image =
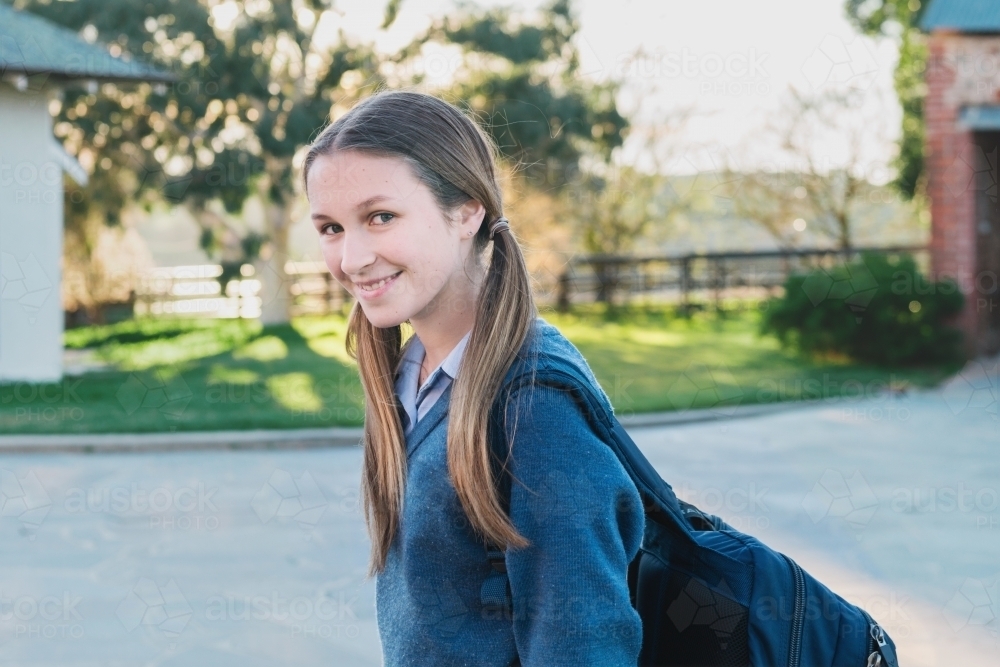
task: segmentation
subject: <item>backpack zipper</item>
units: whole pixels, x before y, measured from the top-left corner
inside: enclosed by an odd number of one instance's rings
[[[799,667],[801,657],[802,639],[805,616],[805,583],[804,576],[800,567],[786,555],[782,555],[788,563],[793,574],[795,589],[795,595],[792,630],[790,637],[788,667]]]
[[[898,667],[898,662],[894,651],[885,639],[885,635],[882,627],[862,608],[862,612],[869,624],[868,649],[868,658],[866,667]]]
[[[866,651],[867,657],[866,667],[882,667],[882,659],[877,646],[872,630],[876,627],[873,620],[865,614],[869,622],[869,631],[867,639],[867,647]]]

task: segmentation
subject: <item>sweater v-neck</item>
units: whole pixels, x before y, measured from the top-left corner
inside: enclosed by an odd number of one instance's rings
[[[408,458],[412,456],[414,452],[444,417],[448,410],[453,382],[449,384],[425,416],[416,423],[406,440]]]

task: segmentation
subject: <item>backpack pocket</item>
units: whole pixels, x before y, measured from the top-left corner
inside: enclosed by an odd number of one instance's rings
[[[750,585],[753,568],[746,560],[747,550],[742,544],[723,533],[715,533],[712,538],[714,548],[694,547],[678,541],[673,532],[650,520],[647,524],[643,545],[629,569],[629,587],[634,596],[633,604],[643,620],[643,641],[639,665],[676,666],[735,666],[750,665],[748,647]]]

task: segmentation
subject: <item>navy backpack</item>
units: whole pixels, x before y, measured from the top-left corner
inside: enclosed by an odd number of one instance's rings
[[[652,667],[709,666],[796,667],[898,667],[894,643],[867,611],[844,600],[803,570],[792,559],[676,497],[670,485],[661,478],[580,371],[568,363],[555,360],[536,369],[533,382],[572,392],[603,441],[609,443],[638,489],[645,508],[645,530],[641,548],[627,570],[631,602],[641,617],[643,634],[639,665]],[[493,571],[481,587],[483,608],[511,616],[511,597],[503,550],[488,544],[487,551]],[[510,476],[500,470],[506,453],[495,411],[490,436],[496,476],[505,508],[509,507]],[[531,379],[520,376],[521,383]]]

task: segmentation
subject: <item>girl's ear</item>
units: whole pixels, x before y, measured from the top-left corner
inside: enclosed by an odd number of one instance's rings
[[[471,237],[475,235],[485,221],[486,209],[482,203],[475,199],[471,199],[459,206],[456,212],[456,220],[459,226],[459,235],[465,237]]]

